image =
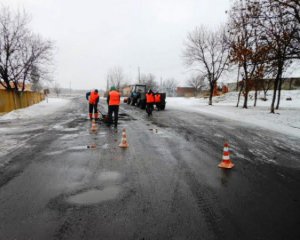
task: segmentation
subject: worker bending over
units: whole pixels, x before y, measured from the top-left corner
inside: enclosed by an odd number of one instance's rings
[[[94,119],[98,119],[98,112],[97,105],[98,107],[99,97],[98,90],[96,89],[92,91],[86,93],[86,98],[89,102],[89,118],[92,119],[93,119],[93,112],[94,114]]]

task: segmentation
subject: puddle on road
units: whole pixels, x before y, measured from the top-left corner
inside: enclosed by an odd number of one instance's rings
[[[120,179],[121,176],[120,173],[112,171],[105,171],[107,172],[103,172],[98,176],[98,180],[102,182],[103,181],[115,181],[119,179]]]
[[[89,147],[87,146],[73,146],[75,147],[71,147],[66,150],[81,150],[86,149]]]
[[[69,139],[73,140],[75,138],[79,137],[79,134],[71,134],[69,135],[64,135],[61,137],[59,138],[62,140],[69,140]]]
[[[77,131],[80,129],[76,128],[64,128],[60,130],[64,132],[70,132]]]
[[[89,190],[85,192],[69,197],[67,201],[71,203],[80,204],[96,204],[105,201],[111,200],[116,198],[120,192],[121,191],[119,187],[115,186],[111,186],[111,187],[104,188],[103,190],[93,189],[94,190]]]
[[[97,148],[96,144],[89,144],[91,145],[83,146],[76,146],[72,147],[62,150],[50,152],[45,154],[45,155],[49,156],[62,154],[67,151],[73,151],[82,150],[91,149],[95,149]]]
[[[63,150],[59,150],[61,151],[57,151],[46,153],[47,156],[58,155],[63,153],[65,151]]]

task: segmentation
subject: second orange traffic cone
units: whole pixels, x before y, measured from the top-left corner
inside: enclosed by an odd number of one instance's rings
[[[128,148],[129,146],[127,140],[125,127],[122,132],[122,136],[121,143],[120,142],[119,147],[124,148]]]
[[[226,142],[225,141],[223,153],[223,157],[221,163],[217,166],[221,168],[225,168],[229,169],[234,167],[234,164],[231,162],[229,154],[229,144]]]

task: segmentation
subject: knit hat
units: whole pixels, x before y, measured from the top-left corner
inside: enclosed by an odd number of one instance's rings
[[[111,86],[110,90],[113,91],[111,90],[116,90],[116,87],[115,86]]]

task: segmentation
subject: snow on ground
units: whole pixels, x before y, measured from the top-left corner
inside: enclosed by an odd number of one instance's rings
[[[200,98],[181,98],[177,97],[173,98],[167,98],[167,103],[166,107],[170,109],[175,109],[193,112],[199,112],[207,114],[212,114],[216,116],[251,124],[254,124],[260,127],[275,131],[292,136],[300,138],[300,90],[294,90],[290,91],[282,91],[280,106],[280,110],[276,110],[276,114],[270,114],[270,108],[272,96],[272,92],[268,93],[268,101],[263,101],[258,99],[256,107],[253,107],[254,99],[249,99],[248,105],[248,109],[242,109],[243,101],[243,97],[241,97],[240,104],[238,108],[236,106],[238,96],[238,92],[231,92],[224,95],[213,98],[213,106],[208,106],[208,99]],[[287,101],[288,96],[292,98],[292,101]],[[253,91],[249,95],[254,96]],[[263,97],[262,92],[259,97]]]
[[[29,107],[16,110],[10,112],[2,116],[0,116],[0,120],[5,120],[22,119],[26,119],[37,118],[43,116],[49,115],[55,112],[62,107],[66,106],[69,102],[70,100],[69,99],[55,98],[49,98],[37,104],[35,104]]]

